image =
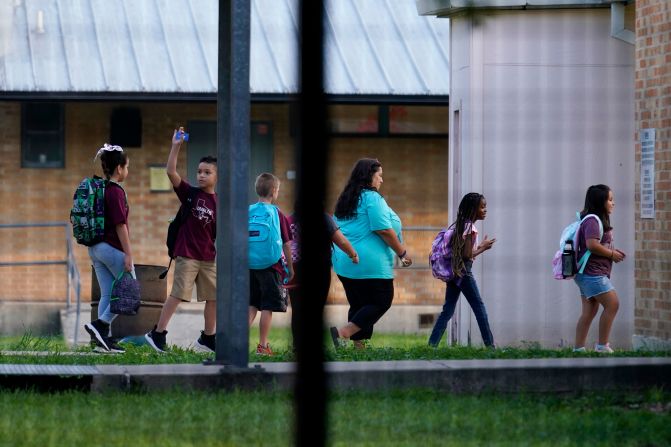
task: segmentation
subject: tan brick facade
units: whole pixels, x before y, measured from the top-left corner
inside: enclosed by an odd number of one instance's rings
[[[21,169],[21,104],[17,102],[0,102],[0,203],[2,207],[0,223],[67,222],[74,188],[82,178],[101,169],[91,162],[99,146],[109,138],[109,116],[118,103],[65,103],[65,169]],[[381,159],[385,169],[385,183],[381,191],[402,219],[405,226],[439,226],[447,223],[447,138],[416,139],[334,138],[329,174],[330,191],[327,205],[331,210],[355,160],[367,156]],[[143,121],[143,147],[127,149],[130,157],[130,172],[125,184],[131,209],[130,230],[136,264],[167,265],[167,251],[164,244],[168,221],[179,207],[175,194],[149,192],[149,166],[166,162],[169,149],[169,139],[174,125],[192,120],[215,120],[216,106],[211,104],[139,103]],[[2,267],[0,274],[0,300],[45,301],[65,301],[65,266]],[[32,228],[28,229],[0,229],[0,262],[63,260],[65,256],[65,236],[63,228]],[[288,105],[253,104],[252,119],[273,122],[274,172],[283,181],[279,206],[289,214],[293,206],[294,181],[286,179],[286,171],[295,169],[292,137],[290,133]],[[443,285],[424,270],[399,271],[395,304],[441,304],[443,299]],[[409,251],[418,263],[425,265],[433,232],[407,232]],[[75,244],[76,259],[82,278],[82,298],[89,300],[91,272],[86,248]],[[334,279],[330,302],[342,302],[343,298],[340,282]],[[179,163],[180,172],[184,172],[186,156],[183,150]]]
[[[637,182],[636,187],[636,245],[635,276],[636,280],[635,333],[642,336],[671,340],[671,3],[667,0],[636,0],[636,73],[635,77]],[[640,219],[640,170],[641,150],[639,129],[656,128],[655,163],[655,200],[656,214],[655,219]]]

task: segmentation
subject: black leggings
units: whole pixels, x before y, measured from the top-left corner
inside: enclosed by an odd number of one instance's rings
[[[338,276],[344,287],[347,299],[350,306],[348,313],[348,321],[362,329],[355,334],[351,336],[350,340],[362,340],[372,338],[374,324],[382,317],[391,306],[394,294],[393,279],[354,279]]]

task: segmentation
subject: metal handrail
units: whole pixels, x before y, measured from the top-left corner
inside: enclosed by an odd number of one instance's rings
[[[72,245],[71,230],[71,224],[68,222],[46,222],[44,223],[28,223],[6,224],[0,224],[0,229],[9,228],[25,228],[48,227],[63,227],[65,231],[66,251],[66,259],[54,261],[42,261],[0,262],[0,267],[25,266],[64,265],[66,265],[67,271],[66,302],[66,310],[70,311],[71,303],[71,290],[74,288],[76,299],[76,321],[74,335],[74,346],[77,346],[78,331],[80,315],[81,293],[81,280]]]
[[[443,227],[435,226],[405,226],[402,228],[403,233],[409,232],[433,232],[437,233],[444,228]],[[396,257],[394,261],[394,269],[399,270],[429,270],[430,266],[418,263],[415,263],[409,267],[401,267],[400,260]]]

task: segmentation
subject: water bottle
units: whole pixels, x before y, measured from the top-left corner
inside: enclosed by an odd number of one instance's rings
[[[565,278],[569,278],[573,276],[577,273],[577,269],[575,253],[572,240],[569,239],[565,241],[564,248],[562,254],[562,276]]]

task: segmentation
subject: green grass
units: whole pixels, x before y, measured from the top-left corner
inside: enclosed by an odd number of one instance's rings
[[[335,351],[327,334],[325,332],[326,361],[418,360],[461,359],[515,359],[581,357],[598,357],[596,353],[574,354],[570,348],[552,349],[541,348],[537,343],[525,342],[517,346],[506,346],[493,350],[479,347],[457,346],[448,346],[443,343],[440,348],[427,347],[427,336],[419,334],[376,334],[364,350],[357,350],[351,347]],[[123,354],[111,355],[104,354],[92,355],[89,347],[79,348],[76,352],[83,355],[71,355],[62,340],[57,337],[38,337],[27,334],[22,337],[12,337],[0,338],[0,349],[8,351],[48,351],[51,355],[0,355],[0,363],[33,364],[78,364],[82,365],[103,364],[162,364],[199,363],[212,356],[173,346],[169,354],[157,354],[147,346],[137,346],[126,344],[127,352]],[[250,362],[273,362],[294,361],[294,356],[291,350],[291,334],[287,328],[276,328],[271,331],[270,342],[276,355],[272,357],[256,356],[255,349],[258,338],[258,328],[254,327],[250,332]],[[671,351],[627,351],[617,350],[614,357],[671,357]]]
[[[642,394],[605,395],[593,394],[575,397],[529,396],[453,396],[426,389],[384,393],[362,392],[336,393],[329,402],[328,444],[334,446],[417,446],[547,445],[554,446],[588,445],[593,446],[662,446],[671,444],[671,394],[655,390]],[[282,392],[184,393],[179,392],[90,394],[75,392],[48,394],[17,391],[0,393],[0,446],[15,446],[182,446],[291,445],[293,417],[291,395]]]
[[[34,336],[31,332],[27,332],[21,336],[6,336],[0,337],[0,350],[23,351],[62,351],[67,349],[63,337],[59,336]]]

